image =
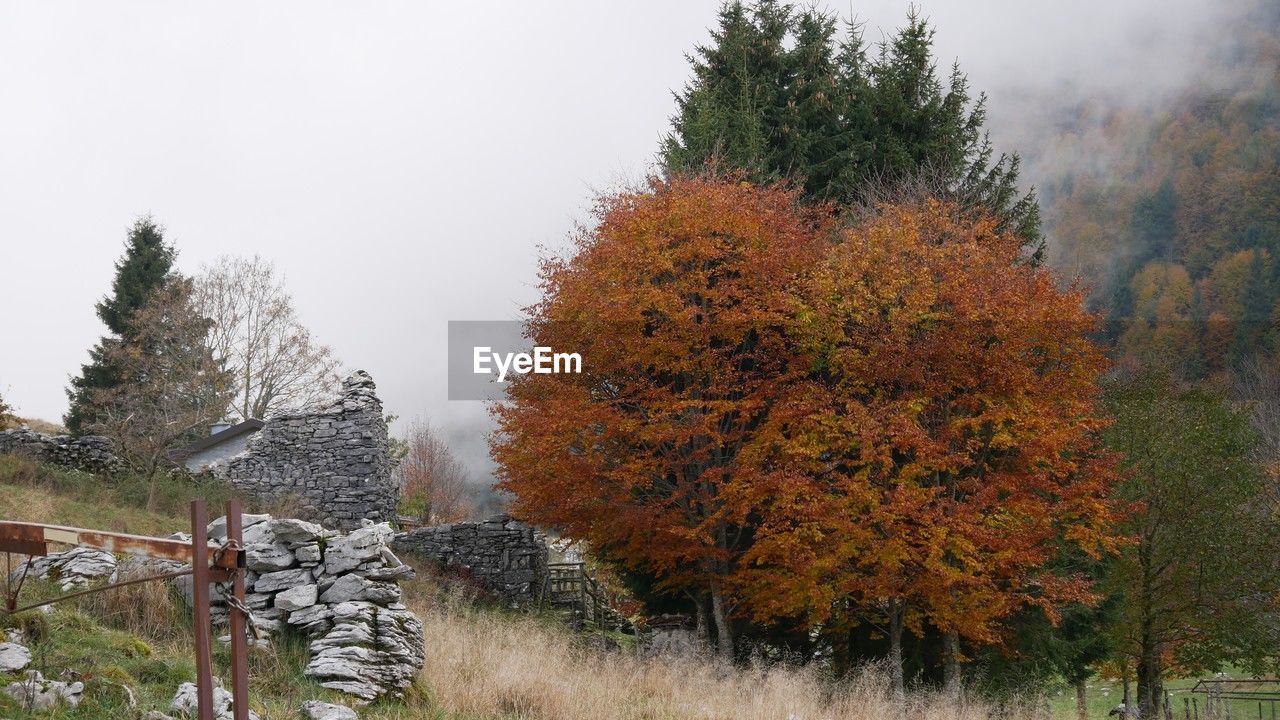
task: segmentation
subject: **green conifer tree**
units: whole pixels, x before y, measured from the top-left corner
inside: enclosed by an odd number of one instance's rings
[[[867,56],[858,25],[851,25],[845,42],[836,42],[836,18],[814,8],[794,12],[774,0],[759,0],[749,6],[737,1],[724,4],[710,45],[699,46],[691,57],[693,78],[677,98],[678,110],[660,156],[666,173],[697,172],[713,164],[717,169],[739,169],[756,183],[785,178],[798,183],[809,197],[842,205],[863,202],[883,185],[925,177],[938,193],[992,211],[1038,253],[1042,244],[1038,206],[1034,194],[1018,191],[1019,161],[1017,155],[996,155],[985,131],[985,96],[971,97],[967,77],[954,65],[945,85],[938,76],[933,55],[933,29],[913,10],[905,27],[883,44],[873,59]]]
[[[96,304],[96,312],[111,333],[90,350],[90,363],[83,365],[80,377],[73,377],[67,393],[71,405],[63,421],[72,433],[81,433],[98,418],[92,400],[95,391],[118,387],[123,380],[120,371],[110,359],[110,348],[121,343],[128,344],[132,334],[131,319],[146,303],[152,293],[163,285],[176,257],[176,250],[164,240],[163,229],[148,216],[137,220],[129,231],[124,254],[115,264],[116,273],[110,294]]]

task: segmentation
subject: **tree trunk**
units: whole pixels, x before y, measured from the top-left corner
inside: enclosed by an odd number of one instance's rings
[[[152,513],[155,509],[157,488],[158,461],[153,461],[149,466],[147,472],[146,479],[148,490],[145,510]]]
[[[701,646],[704,647],[708,646],[710,642],[710,624],[706,604],[706,598],[702,594],[692,595],[695,609],[695,634]]]
[[[959,634],[953,631],[946,634],[944,638],[944,692],[950,701],[958,707],[961,697],[962,684],[961,679],[960,652]]]
[[[717,634],[717,651],[720,657],[730,662],[734,660],[735,656],[734,639],[725,608],[722,593],[718,584],[713,584],[711,591],[712,612]]]
[[[906,710],[905,684],[902,643],[903,621],[904,610],[899,600],[894,599],[889,602],[889,633],[890,645],[889,658],[892,700],[894,706],[893,711],[898,717],[905,718]]]
[[[1137,664],[1138,698],[1138,707],[1141,718],[1158,718],[1160,713],[1162,686],[1159,648],[1149,621],[1144,620],[1140,638],[1140,656]]]
[[[1077,720],[1088,720],[1087,694],[1086,679],[1080,678],[1075,683]]]

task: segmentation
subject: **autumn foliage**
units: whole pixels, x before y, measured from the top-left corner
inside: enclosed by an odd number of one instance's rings
[[[544,263],[542,301],[530,309],[530,331],[538,344],[583,354],[583,374],[523,375],[509,385],[509,401],[494,408],[500,426],[492,446],[517,514],[582,540],[615,561],[659,579],[663,588],[710,600],[722,649],[733,646],[728,617],[816,626],[867,617],[907,631],[929,625],[982,642],[995,642],[997,621],[1029,603],[1045,606],[1088,596],[1084,582],[1046,570],[1059,551],[1071,546],[1093,553],[1109,548],[1112,509],[1105,498],[1114,475],[1097,447],[1096,382],[1104,356],[1085,336],[1095,325],[1076,292],[1061,292],[1047,271],[1019,262],[1020,239],[937,201],[885,206],[840,223],[825,208],[800,205],[793,190],[710,178],[667,180],[602,201],[596,226],[579,234],[573,256]]]

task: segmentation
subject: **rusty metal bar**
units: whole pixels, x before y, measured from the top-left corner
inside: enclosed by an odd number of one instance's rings
[[[122,581],[62,595],[55,598],[13,609],[11,612],[21,612],[95,593],[140,583],[161,580],[171,579],[193,574],[192,569],[186,569]]]
[[[246,617],[240,608],[245,608],[245,582],[243,572],[235,572],[232,576],[232,593],[237,603],[230,603],[231,657],[233,707],[233,720],[248,720],[248,682]],[[239,500],[231,499],[226,503],[226,522],[228,547],[239,549],[243,546],[241,506]]]
[[[43,524],[0,520],[0,551],[40,556],[47,554],[47,544],[53,542],[76,546],[87,546],[114,553],[177,561],[186,564],[193,564],[194,552],[192,544],[180,540],[139,536],[129,534]],[[237,558],[234,553],[225,554],[216,561],[217,566],[230,570],[236,567]]]
[[[207,512],[204,500],[194,500],[191,504],[192,539],[189,549],[193,570],[193,592],[194,634],[197,670],[196,684],[197,688],[198,720],[214,720],[211,645],[210,584],[207,531]]]

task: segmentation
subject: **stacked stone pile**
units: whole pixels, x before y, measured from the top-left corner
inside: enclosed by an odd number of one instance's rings
[[[253,614],[252,624],[267,636],[295,630],[310,638],[310,657],[305,673],[324,686],[369,702],[384,696],[400,696],[420,670],[425,660],[421,622],[401,603],[399,580],[413,576],[413,569],[401,562],[387,545],[394,534],[387,523],[369,523],[348,535],[297,519],[275,519],[268,515],[243,515],[243,540],[246,550],[246,604]],[[118,565],[109,553],[82,548],[35,559],[30,575],[68,581],[74,577],[77,588],[95,579],[146,576],[181,568],[174,562],[129,558]],[[225,623],[229,613],[222,593],[217,585],[210,589],[215,623]],[[226,539],[225,517],[209,524],[209,538],[216,542]],[[189,576],[174,580],[190,603],[192,583]],[[190,540],[184,533],[173,538]]]
[[[212,474],[249,493],[264,498],[295,496],[324,526],[348,530],[360,527],[362,520],[393,521],[400,490],[391,473],[386,424],[373,380],[365,371],[357,371],[343,382],[341,396],[317,412],[283,414],[267,420],[261,430],[250,439],[244,452],[209,468]]]
[[[75,437],[67,435],[48,435],[25,428],[0,431],[0,453],[23,454],[48,463],[89,472],[107,474],[118,472],[122,469],[122,463],[112,452],[109,440],[105,437],[90,435]]]
[[[243,537],[247,554],[246,603],[253,613],[253,625],[269,634],[293,630],[310,637],[310,658],[305,673],[327,687],[370,701],[386,695],[400,696],[423,665],[425,659],[421,623],[401,602],[399,580],[413,576],[413,569],[401,562],[388,547],[393,532],[387,523],[369,523],[347,535],[296,519],[274,519],[266,515],[245,515]],[[216,542],[226,538],[225,520],[220,518],[210,525],[210,538]],[[221,593],[215,593],[214,602],[223,603]]]
[[[526,606],[536,601],[543,580],[546,576],[549,552],[545,536],[530,525],[517,521],[506,515],[498,515],[481,522],[466,522],[415,529],[395,536],[391,546],[398,552],[411,553],[437,562],[444,566],[461,568],[473,576],[487,589],[513,605]]]

